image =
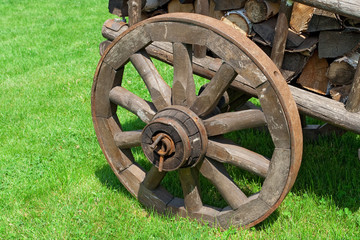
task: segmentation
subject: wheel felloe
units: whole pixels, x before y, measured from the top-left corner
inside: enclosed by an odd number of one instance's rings
[[[151,122],[143,129],[141,143],[142,148],[148,160],[161,171],[173,171],[182,167],[192,167],[202,160],[206,151],[207,143],[206,131],[200,119],[190,110],[181,106],[173,106],[165,109],[156,114]]]

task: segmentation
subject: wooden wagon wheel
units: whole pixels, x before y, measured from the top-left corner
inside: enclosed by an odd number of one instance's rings
[[[226,228],[232,225],[249,227],[261,222],[277,208],[294,183],[300,165],[302,152],[302,136],[297,109],[287,85],[272,61],[252,42],[217,20],[196,14],[175,13],[163,15],[143,21],[130,28],[115,40],[106,51],[99,62],[94,81],[92,92],[92,116],[99,143],[112,169],[121,182],[143,205],[153,208],[161,213],[170,212],[207,222]],[[209,117],[216,107],[218,101],[234,80],[237,75],[246,79],[250,87],[256,90],[263,110],[248,110],[222,113]],[[215,137],[232,131],[261,126],[267,126],[275,147],[270,160],[259,154],[232,143],[224,142]],[[222,64],[204,90],[197,97],[193,80],[192,59],[192,45],[203,45],[221,58]],[[165,83],[144,48],[154,41],[170,42],[173,46],[173,56],[174,74],[172,87]],[[224,167],[224,163],[236,166],[263,177],[264,181],[259,192],[248,197],[234,182]],[[134,65],[150,93],[152,102],[146,101],[123,87],[123,72],[125,64],[130,61]],[[203,204],[199,187],[199,175],[203,175],[215,186],[229,206],[221,209]],[[117,106],[127,109],[147,124],[141,131],[123,131],[120,124],[122,116],[117,116]],[[175,197],[160,184],[169,171],[177,171],[184,198]],[[137,163],[130,149],[139,145],[152,166],[148,172]]]

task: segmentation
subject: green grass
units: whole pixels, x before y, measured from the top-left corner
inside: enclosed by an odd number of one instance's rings
[[[90,100],[92,80],[99,57],[98,44],[102,41],[101,28],[104,21],[112,16],[107,13],[107,1],[83,0],[61,0],[57,1],[31,0],[18,1],[2,0],[0,6],[0,188],[0,239],[73,239],[240,239],[330,239],[359,239],[360,233],[360,162],[357,157],[357,151],[360,146],[360,136],[349,132],[340,137],[334,136],[321,138],[316,142],[305,141],[303,163],[293,189],[275,213],[258,226],[247,230],[228,229],[224,231],[199,224],[193,221],[158,215],[142,207],[118,181],[106,162],[97,142],[91,119]],[[250,131],[237,137],[245,147],[267,154],[266,136]],[[142,124],[126,114],[124,128],[141,128]],[[251,191],[257,188],[257,180],[249,178],[246,182],[239,176],[239,183]],[[223,206],[215,190],[213,196],[210,190],[206,201]],[[133,76],[130,66],[127,77],[135,90],[141,82]],[[179,195],[179,184],[172,182],[169,176],[168,186]],[[165,67],[160,69],[170,82],[171,76]]]

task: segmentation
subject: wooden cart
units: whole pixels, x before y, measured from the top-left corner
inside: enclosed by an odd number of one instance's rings
[[[143,1],[139,0],[121,1],[110,0],[109,10],[123,16],[129,15],[129,25],[119,20],[107,20],[102,33],[108,40],[100,45],[102,57],[96,71],[92,92],[92,116],[99,143],[112,169],[121,182],[144,206],[155,209],[158,213],[173,213],[225,228],[232,226],[250,227],[264,220],[278,207],[293,185],[301,163],[302,153],[302,131],[299,113],[320,119],[336,126],[360,134],[360,71],[358,66],[349,98],[346,105],[286,83],[278,67],[282,65],[284,55],[287,32],[293,1],[281,0],[271,57],[270,59],[253,41],[224,23],[208,16],[191,13],[180,13],[162,14],[141,21],[142,9],[162,6],[169,1]],[[274,147],[270,158],[244,148],[224,137],[226,133],[259,127],[267,129],[271,137]],[[356,19],[360,19],[360,3],[349,0],[296,0],[299,2]],[[263,181],[260,190],[253,194],[246,194],[235,184],[225,165],[234,166],[261,177]],[[142,79],[151,97],[151,101],[147,101],[125,88],[123,83],[131,81],[123,78],[124,67],[130,61]],[[222,208],[203,204],[198,180],[201,175],[214,185],[229,206]],[[118,107],[128,110],[147,125],[141,129],[123,131],[121,123],[124,117],[117,112]],[[157,70],[150,56],[173,65],[174,73],[172,86],[168,85]],[[178,181],[173,183],[181,185],[183,198],[176,197],[160,183],[170,172],[178,172]],[[181,1],[194,3],[196,13],[207,14],[209,0]],[[196,94],[193,73],[211,80]],[[138,160],[139,154],[133,150],[140,146],[150,165]],[[252,97],[258,98],[261,108],[251,108],[247,102]]]

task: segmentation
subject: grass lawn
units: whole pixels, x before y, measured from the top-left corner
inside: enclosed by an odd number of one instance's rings
[[[267,220],[255,227],[245,230],[229,229],[224,231],[199,224],[194,221],[159,215],[143,208],[118,181],[106,161],[97,142],[91,119],[90,96],[93,75],[99,58],[98,45],[102,40],[101,29],[104,20],[114,17],[107,12],[107,0],[61,0],[55,1],[33,0],[2,0],[0,4],[0,222],[0,239],[70,239],[211,239],[215,238],[222,239],[360,239],[360,162],[356,154],[360,145],[360,136],[349,132],[340,137],[321,138],[316,142],[305,141],[303,162],[296,182],[292,190],[281,205]],[[259,145],[257,133],[248,132],[246,139],[249,148]]]

